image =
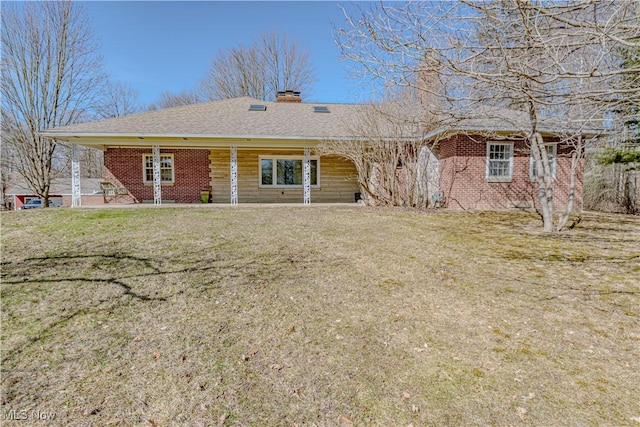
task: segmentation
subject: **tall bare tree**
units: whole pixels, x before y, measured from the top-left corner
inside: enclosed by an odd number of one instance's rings
[[[56,141],[39,136],[39,131],[76,122],[91,108],[102,79],[101,58],[98,54],[98,47],[85,13],[79,5],[70,1],[29,3],[7,3],[3,5],[2,20],[2,105],[3,143],[11,144],[15,149],[17,168],[36,195],[42,198],[47,207],[51,179],[55,171],[54,157],[57,146]]]
[[[94,118],[101,119],[113,118],[138,113],[142,111],[142,106],[139,100],[139,92],[128,84],[107,79],[100,88],[100,92],[95,104],[93,111],[89,112],[81,120]],[[80,171],[82,177],[95,178],[103,176],[103,152],[100,150],[82,146],[78,146],[79,153]],[[66,145],[59,144],[58,147],[63,153],[65,165],[61,173],[65,176],[70,176],[71,172],[71,149]]]
[[[637,46],[640,29],[638,3],[631,1],[604,2],[597,0],[558,2],[500,1],[475,2],[465,0],[454,2],[381,3],[352,13],[346,13],[349,25],[336,31],[336,39],[345,58],[352,60],[363,73],[388,84],[417,87],[439,99],[430,115],[445,123],[477,117],[480,111],[492,111],[487,108],[519,110],[525,118],[518,125],[533,154],[538,185],[538,198],[545,231],[562,230],[572,208],[576,176],[584,146],[582,136],[588,129],[605,125],[613,105],[626,98],[640,102],[638,91],[622,84],[621,76],[640,72],[639,67],[622,68],[616,60],[616,48]],[[553,174],[541,130],[554,124],[562,133],[562,142],[572,146],[572,179],[568,202],[556,217],[554,213]],[[438,85],[421,85],[415,73],[434,75]]]
[[[97,117],[103,119],[123,116],[137,113],[143,111],[139,99],[139,92],[128,84],[120,82],[108,80],[104,84],[98,105],[96,106],[95,113]]]
[[[202,91],[209,100],[223,99],[244,96],[248,96],[263,100],[274,100],[278,91],[293,90],[308,94],[315,77],[309,54],[294,41],[290,41],[287,36],[274,33],[269,33],[264,35],[258,40],[249,45],[240,44],[236,47],[226,50],[220,50],[212,60],[208,73],[201,83]]]

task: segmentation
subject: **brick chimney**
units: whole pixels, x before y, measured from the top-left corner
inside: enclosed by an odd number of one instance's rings
[[[439,63],[425,55],[418,71],[418,85],[420,102],[425,112],[422,125],[424,134],[438,127],[441,119],[442,109],[443,105],[441,95],[443,91],[443,87],[439,72]]]
[[[301,101],[300,92],[296,91],[288,90],[287,91],[283,91],[277,92],[276,100],[277,102],[294,103],[301,103]]]

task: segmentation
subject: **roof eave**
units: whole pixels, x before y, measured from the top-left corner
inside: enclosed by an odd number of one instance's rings
[[[515,134],[526,135],[526,131],[518,129],[495,128],[489,127],[461,126],[463,127],[447,128],[439,128],[429,132],[423,136],[423,140],[427,140],[435,138],[442,135],[451,136],[461,133],[486,133],[509,134]],[[606,134],[607,132],[603,130],[585,129],[579,132],[579,134],[587,138],[594,138]],[[562,131],[551,129],[541,129],[540,132],[545,135],[565,135],[573,132]]]
[[[40,135],[69,142],[76,145],[101,146],[125,145],[132,146],[168,145],[173,146],[177,144],[181,147],[227,146],[234,145],[242,146],[261,145],[274,145],[313,144],[334,140],[350,140],[357,141],[367,140],[371,138],[339,135],[319,136],[271,135],[214,135],[192,134],[158,134],[136,133],[131,134],[113,133],[77,133],[41,132]],[[399,137],[388,138],[392,140],[417,140],[419,136]]]
[[[303,136],[254,135],[245,134],[235,135],[191,134],[161,134],[139,133],[106,133],[84,132],[40,132],[40,135],[48,138],[64,140],[73,143],[72,139],[88,138],[103,139],[107,138],[130,139],[170,139],[174,140],[207,139],[222,139],[226,140],[245,139],[268,139],[291,140],[302,140],[325,139],[326,137]]]

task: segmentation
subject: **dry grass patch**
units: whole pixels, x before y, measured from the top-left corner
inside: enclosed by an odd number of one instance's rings
[[[285,208],[225,209],[47,210],[2,214],[2,401],[5,421],[7,410],[56,412],[53,425],[414,425],[635,425],[640,416],[639,331],[640,218],[588,214],[574,231],[551,236],[541,235],[536,217],[517,213],[426,213],[354,208]]]

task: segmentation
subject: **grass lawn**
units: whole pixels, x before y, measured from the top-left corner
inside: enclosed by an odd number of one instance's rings
[[[182,208],[109,210],[55,209],[2,213],[2,418],[7,425],[276,426],[399,426],[640,425],[640,217],[586,214],[576,230],[545,236],[536,216],[519,213],[428,213],[340,207],[218,209]],[[24,413],[32,422],[6,421]]]

